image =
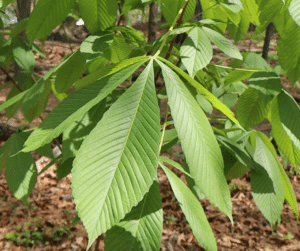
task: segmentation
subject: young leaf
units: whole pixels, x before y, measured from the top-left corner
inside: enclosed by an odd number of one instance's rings
[[[211,44],[205,32],[200,27],[195,27],[189,32],[188,36],[183,43],[180,49],[180,53],[182,60],[183,65],[185,66],[189,74],[193,78],[197,72],[203,68],[211,61],[213,53]]]
[[[67,91],[74,83],[74,82],[80,78],[85,71],[86,69],[85,60],[83,56],[78,49],[77,51],[72,54],[66,61],[60,69],[58,69],[57,74],[55,81],[55,88],[58,93],[62,93]]]
[[[278,96],[273,99],[271,109],[271,115],[272,133],[278,146],[284,155],[292,162],[296,169],[298,169],[300,164],[300,133],[299,129],[300,119],[300,110],[298,105],[292,97],[283,89]]]
[[[233,58],[239,59],[242,60],[243,58],[239,51],[233,43],[229,40],[223,36],[219,33],[207,27],[202,27],[203,30],[208,37],[218,48],[229,56]]]
[[[20,151],[23,147],[24,142],[28,136],[28,133],[15,133],[11,138],[10,146],[9,151],[9,156],[7,160],[7,165],[5,174],[6,176],[7,184],[10,190],[16,198],[22,200],[24,203],[30,195],[36,183],[37,179],[37,169],[35,165],[35,162],[33,158],[30,153],[21,153],[14,155]]]
[[[31,44],[34,39],[38,39],[43,38],[49,33],[58,25],[62,22],[70,11],[74,4],[75,4],[76,0],[40,0],[36,5],[29,18],[26,29],[26,34]]]
[[[203,209],[199,201],[194,195],[180,179],[171,171],[160,162],[160,166],[162,167],[168,178],[175,196],[178,201],[181,208],[187,219],[192,230],[194,235],[200,244],[204,246],[205,249],[210,250],[217,250],[217,247],[213,232],[206,217]]]
[[[160,249],[160,244],[162,236],[163,224],[163,213],[160,194],[159,185],[157,181],[154,181],[148,193],[144,197],[142,201],[127,214],[123,220],[118,223],[108,231],[107,230],[105,241],[105,250],[110,251],[120,250],[133,251],[137,251],[141,250],[146,251],[155,251]]]
[[[276,161],[272,154],[268,149],[264,142],[260,136],[258,133],[255,138],[255,146],[254,159],[261,167],[251,170],[251,180],[252,194],[255,201],[258,207],[273,227],[279,218],[283,208],[284,197],[284,193],[283,186],[279,169],[278,169]]]
[[[229,189],[223,172],[224,165],[220,149],[217,142],[207,118],[195,99],[177,75],[168,67],[159,61],[157,61],[161,68],[165,82],[168,96],[169,105],[171,109],[171,113],[174,120],[174,124],[189,166],[191,176],[195,179],[196,185],[198,185],[207,198],[231,219],[231,205]]]
[[[160,134],[160,124],[159,109],[155,91],[154,80],[153,62],[151,60],[149,64],[145,69],[134,84],[116,101],[104,115],[102,119],[83,142],[81,147],[77,154],[73,164],[72,175],[72,188],[77,210],[87,230],[89,238],[88,248],[99,235],[105,232],[121,220],[144,196],[152,184],[155,177],[158,162],[158,158]]]
[[[25,144],[24,152],[32,151],[48,143],[50,143],[53,138],[57,137],[73,122],[78,118],[82,117],[85,113],[102,100],[124,81],[143,63],[148,59],[143,57],[138,60],[129,61],[123,64],[123,69],[117,65],[111,68],[106,74],[102,75],[97,82],[71,94],[51,112],[29,137]],[[114,70],[115,68],[119,70],[116,73]]]
[[[81,16],[84,21],[86,26],[91,33],[94,33],[98,31],[103,31],[114,24],[116,20],[118,6],[116,0],[79,0],[79,8]]]

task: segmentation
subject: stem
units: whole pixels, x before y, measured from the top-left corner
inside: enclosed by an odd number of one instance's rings
[[[185,2],[183,6],[179,11],[171,26],[166,34],[164,39],[160,47],[153,57],[155,60],[158,57],[166,43],[168,38],[170,34],[173,30],[176,24],[178,25],[178,24],[182,22],[182,18],[186,7],[189,1],[190,0],[185,0]]]
[[[65,27],[63,23],[62,25],[63,29],[65,34],[67,38],[67,41],[69,45],[69,47],[72,53],[73,53],[73,49],[71,43],[70,42],[70,38],[67,33]]]
[[[160,144],[159,147],[160,151],[159,149],[160,152],[162,146],[165,133],[167,124],[168,112],[168,104],[166,104],[165,115],[165,117],[163,127],[161,138]]]
[[[5,74],[12,82],[15,87],[21,92],[23,92],[23,90],[19,87],[15,81],[6,70],[5,68],[1,66],[0,68]]]

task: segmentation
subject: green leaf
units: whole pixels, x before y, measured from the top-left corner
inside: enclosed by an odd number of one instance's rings
[[[156,61],[161,67],[168,95],[168,100],[174,122],[174,124],[189,166],[191,175],[195,180],[196,185],[198,185],[207,198],[231,219],[231,205],[229,189],[223,172],[224,165],[220,149],[217,142],[207,118],[195,99],[177,75],[168,67],[159,61]]]
[[[262,58],[262,56],[256,53],[252,52],[249,52],[244,54],[244,60],[245,68],[256,69],[262,69],[270,71],[273,71],[273,68],[267,63],[265,59]]]
[[[238,101],[236,108],[237,108],[236,113],[238,119],[241,124],[244,128],[248,130],[250,129],[264,120],[267,116],[270,110],[270,103],[273,97],[270,95],[265,95],[259,91],[251,87],[250,87],[245,91],[243,92]]]
[[[249,21],[255,25],[258,26],[260,25],[259,17],[260,11],[258,4],[256,0],[241,0],[245,13],[249,18]],[[242,21],[245,15],[243,15],[244,13],[241,13],[242,16],[241,21]]]
[[[295,23],[293,19],[289,19],[289,20],[285,26],[283,32],[280,36],[277,47],[279,62],[282,68],[286,73],[291,82],[292,85],[294,85],[296,81],[300,79],[300,73],[299,69],[300,65],[300,27]]]
[[[95,34],[91,35],[83,41],[81,45],[80,46],[80,51],[88,61],[102,56],[104,51],[113,43],[114,34],[111,32],[98,32]]]
[[[187,172],[186,171],[179,163],[168,158],[161,156],[160,155],[159,160],[162,163],[166,163],[170,165],[171,165],[176,168],[182,172],[186,175],[190,177],[190,174]]]
[[[10,37],[13,38],[19,34],[26,29],[27,21],[28,23],[28,18],[26,18],[17,23],[13,25],[12,29],[11,30]]]
[[[166,130],[165,133],[161,150],[161,152],[169,150],[170,148],[178,142],[178,136],[176,130],[177,129],[169,129],[171,130]]]
[[[57,166],[57,170],[56,171],[58,180],[60,180],[67,176],[71,171],[73,166],[74,165],[72,165],[75,158],[73,157],[67,159]]]
[[[11,141],[12,137],[10,137],[0,149],[0,172],[4,169],[5,169],[7,165],[7,161],[9,157],[10,148],[11,144]]]
[[[30,122],[41,114],[45,109],[47,105],[50,92],[51,88],[51,84],[50,80],[46,80],[46,81],[42,78],[41,77],[34,85],[25,96],[22,103],[22,108],[24,115],[29,122]]]
[[[265,26],[274,20],[280,12],[284,6],[284,1],[280,0],[274,0],[270,1],[261,1],[259,5],[260,13],[259,17],[261,25]]]
[[[0,48],[0,64],[1,66],[5,62],[12,52],[11,53],[12,49],[12,41],[11,39],[6,41],[5,41],[1,47]]]
[[[180,9],[183,8],[184,5],[186,1],[184,0],[162,0],[161,3],[162,13],[167,22],[168,22],[172,23],[176,17]],[[192,17],[195,11],[195,0],[191,0],[189,1],[184,13],[182,22],[184,23]]]
[[[85,114],[81,117],[76,118],[76,119],[63,133],[63,140],[62,144],[63,154],[63,161],[71,157],[75,157],[77,152],[79,149],[84,139],[101,119],[105,111],[106,105],[106,100],[104,99],[92,108]]]
[[[64,63],[60,69],[58,69],[57,74],[55,81],[55,88],[58,93],[62,93],[67,91],[74,83],[74,82],[80,78],[85,71],[86,70],[85,61],[84,57],[83,56],[78,49],[77,51],[67,58],[65,63]]]
[[[229,56],[233,58],[239,59],[242,60],[243,58],[239,51],[233,43],[229,40],[219,33],[209,28],[205,27],[202,27],[203,30],[208,37],[218,48]]]
[[[120,37],[115,36],[112,45],[103,53],[104,55],[103,56],[108,60],[113,63],[117,63],[121,62],[127,58],[132,50],[130,45],[124,41],[124,39]]]
[[[107,28],[114,25],[114,24],[116,20],[118,5],[116,0],[79,0],[79,7],[80,13],[83,19],[88,30],[92,33],[94,33],[98,31],[103,31]]]
[[[53,138],[57,137],[66,129],[78,118],[82,117],[85,113],[102,100],[108,95],[126,79],[143,63],[149,58],[145,57],[140,57],[142,58],[125,61],[121,64],[122,68],[118,65],[113,66],[107,71],[102,70],[102,77],[98,73],[99,80],[95,82],[98,79],[94,79],[95,83],[71,94],[53,110],[35,130],[30,136],[26,142],[23,151],[26,152],[34,150],[48,143],[50,143]]]
[[[22,92],[13,97],[6,101],[2,104],[0,106],[0,111],[1,111],[8,108],[12,106],[24,98],[24,96],[28,93],[29,89],[27,90]]]
[[[211,61],[213,53],[211,44],[205,32],[200,27],[195,27],[189,32],[188,36],[185,40],[180,48],[180,54],[183,64],[186,68],[190,76],[194,77],[196,73],[207,65]]]
[[[64,20],[71,9],[75,5],[76,0],[39,0],[32,12],[30,16],[27,24],[26,33],[31,44],[34,39],[38,39],[43,38],[49,33]]]
[[[167,60],[163,59],[165,58],[158,57],[159,60],[163,62],[174,70],[178,73],[184,78],[202,94],[204,95],[207,100],[211,102],[211,103],[215,108],[219,110],[224,114],[232,121],[236,124],[239,125],[239,123],[234,117],[234,115],[232,111],[226,106],[221,102],[211,93],[209,91],[183,71],[171,63]]]
[[[271,109],[271,114],[272,134],[278,146],[282,152],[293,164],[297,170],[300,164],[300,132],[299,128],[300,120],[300,110],[298,105],[290,94],[289,94],[283,89],[278,96],[273,99]]]
[[[109,251],[122,250],[131,251],[146,250],[152,251],[159,250],[162,236],[163,224],[163,213],[160,194],[159,185],[157,181],[154,181],[148,193],[144,197],[142,201],[127,214],[123,220],[114,226],[106,233],[105,244],[105,250]]]
[[[243,127],[247,130],[258,124],[264,120],[267,116],[270,109],[270,105],[269,105],[272,98],[271,96],[262,94],[261,92],[253,88],[249,87],[246,91],[243,92],[238,101],[236,108],[236,112],[237,118],[241,125]]]
[[[21,99],[13,105],[5,109],[5,112],[8,119],[12,118],[17,110],[19,109],[22,103],[23,99],[23,98]],[[7,102],[9,100],[20,93],[20,92],[15,86],[13,87],[12,87],[9,93],[6,98]]]
[[[35,63],[35,59],[34,55],[30,49],[23,41],[21,37],[15,37],[12,41],[12,52],[14,60],[15,60],[20,67],[31,73],[33,71]]]
[[[30,195],[36,183],[37,179],[37,169],[35,165],[35,162],[33,158],[30,153],[21,153],[14,155],[19,152],[23,147],[24,142],[28,136],[28,133],[15,133],[11,138],[10,146],[9,151],[9,156],[7,160],[7,165],[5,174],[6,176],[7,184],[10,190],[16,198],[21,200],[25,203],[27,199]]]
[[[210,250],[217,250],[217,245],[214,236],[213,232],[205,215],[203,208],[198,200],[190,190],[177,176],[161,163],[160,164],[167,176],[171,185],[173,191],[178,201],[181,208],[187,219],[192,230],[194,235],[199,243],[204,246],[205,249]]]
[[[266,146],[273,156],[277,163],[278,168],[280,172],[281,178],[283,184],[284,192],[284,196],[294,211],[297,217],[299,217],[299,213],[297,200],[293,188],[289,179],[286,173],[278,159],[277,153],[273,145],[267,137],[267,136],[260,132],[257,132],[261,138],[264,142],[265,146]]]
[[[248,31],[250,23],[250,18],[247,13],[246,11],[242,10],[240,13],[240,15],[244,18],[241,18],[239,23],[236,25],[232,23],[228,23],[228,31],[232,39],[234,39],[235,42],[237,42],[243,39],[245,35]]]
[[[249,80],[249,85],[253,88],[261,92],[262,94],[271,96],[273,97],[279,94],[284,87],[281,83],[280,77],[275,73],[273,72],[255,72]]]
[[[273,228],[277,220],[279,220],[282,209],[283,211],[284,193],[283,186],[279,169],[278,169],[276,161],[272,154],[268,149],[261,137],[261,134],[256,134],[255,141],[255,145],[254,160],[260,164],[260,168],[255,169],[251,171],[251,180],[252,194],[256,204],[266,218],[270,223]]]
[[[237,70],[231,71],[227,76],[226,74],[225,81],[225,85],[227,85],[243,80],[247,79],[253,75],[255,71],[250,71],[244,70],[240,69],[242,70]]]
[[[54,159],[53,152],[53,151],[50,144],[46,144],[48,145],[45,145],[41,147],[40,148],[35,150],[38,154],[46,157],[52,159]]]
[[[126,60],[117,64],[108,66],[108,67],[98,69],[85,77],[75,82],[74,87],[78,90],[88,85],[93,83],[98,80],[104,77],[109,75],[113,75],[115,73],[128,66],[139,62],[141,64],[146,62],[149,58],[150,57],[144,56],[139,56],[141,57],[137,57],[130,59]]]
[[[298,0],[292,0],[288,8],[289,12],[293,19],[298,25],[299,27],[300,25],[300,1]]]
[[[159,109],[155,91],[154,80],[153,62],[151,61],[136,81],[110,108],[104,115],[102,119],[83,142],[81,147],[77,154],[73,164],[72,175],[72,187],[77,211],[87,230],[89,238],[88,248],[99,235],[105,232],[121,220],[144,196],[151,186],[156,175],[158,160],[160,133],[160,124]]]

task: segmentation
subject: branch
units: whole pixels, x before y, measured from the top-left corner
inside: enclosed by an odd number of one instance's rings
[[[5,74],[12,82],[15,87],[21,92],[22,92],[24,91],[20,88],[12,77],[6,70],[2,65],[0,68]]]

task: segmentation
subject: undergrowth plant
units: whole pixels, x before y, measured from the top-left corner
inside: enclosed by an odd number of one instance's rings
[[[77,212],[87,231],[89,239],[88,249],[99,235],[105,233],[105,250],[159,250],[163,226],[163,214],[157,172],[159,166],[163,169],[168,178],[176,198],[198,242],[208,250],[217,250],[217,245],[211,228],[199,200],[205,197],[233,222],[230,190],[227,180],[240,177],[250,170],[252,194],[256,204],[273,228],[280,218],[285,198],[298,218],[299,214],[296,198],[289,179],[277,157],[278,149],[297,170],[300,163],[300,108],[281,82],[280,76],[284,71],[293,87],[300,77],[300,2],[296,0],[283,1],[279,0],[200,0],[203,20],[193,21],[196,0],[168,0],[152,1],[160,4],[168,31],[152,43],[147,43],[143,33],[130,27],[115,25],[119,17],[127,12],[150,4],[151,0],[39,0],[28,19],[13,26],[9,37],[0,35],[0,64],[9,67],[14,60],[25,71],[6,84],[13,84],[6,101],[0,107],[10,119],[20,107],[29,123],[41,115],[47,104],[51,90],[61,102],[34,130],[23,130],[12,135],[0,150],[0,170],[4,169],[9,190],[19,199],[25,202],[32,192],[39,174],[30,152],[35,151],[41,155],[49,157],[53,160],[42,172],[57,162],[57,177],[61,179],[72,172],[72,188]],[[87,37],[78,50],[73,52],[41,78],[33,73],[35,61],[33,51],[45,56],[35,42],[37,38],[43,42],[51,30],[58,25],[75,9],[91,34]],[[251,22],[257,27],[256,32],[261,32],[272,21],[280,37],[277,46],[279,65],[275,70],[258,54],[250,52],[240,52],[225,32],[236,42],[244,38]],[[184,166],[160,155],[168,150],[177,142],[181,143],[184,154]],[[267,135],[252,128],[267,118],[272,126],[271,134],[277,145],[276,150]],[[213,52],[212,43],[229,57],[217,63],[211,63]],[[62,136],[62,154],[55,158],[50,147],[52,140],[56,145],[58,136]],[[159,100],[169,99],[164,118],[161,122]],[[186,177],[187,185],[168,168],[167,164],[179,169]],[[5,19],[5,9],[12,0],[2,0],[1,5],[1,16]],[[183,33],[187,35],[182,44],[176,44],[176,36]],[[158,79],[163,79],[163,84],[159,86]],[[235,114],[230,109],[236,105]]]

